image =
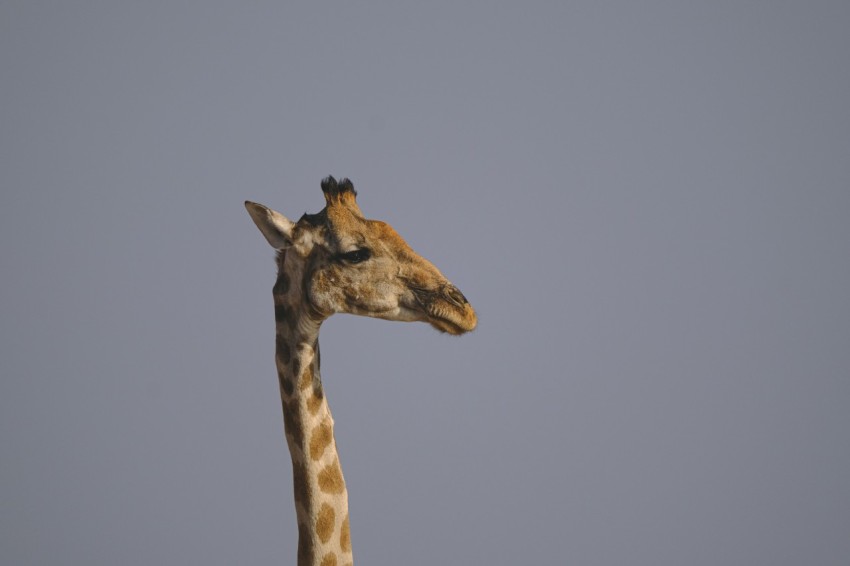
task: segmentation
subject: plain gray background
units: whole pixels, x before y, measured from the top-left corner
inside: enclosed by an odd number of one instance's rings
[[[246,198],[267,204],[294,218],[324,206],[318,183],[327,173],[353,179],[365,215],[387,221],[463,290],[480,314],[479,330],[459,339],[440,335],[428,327],[337,316],[322,331],[323,371],[350,493],[354,557],[363,565],[847,565],[850,542],[850,3],[834,2],[76,2],[4,1],[0,2],[0,174],[3,178],[0,211],[0,563],[11,565],[295,564],[296,526],[273,356],[273,254],[242,208]]]

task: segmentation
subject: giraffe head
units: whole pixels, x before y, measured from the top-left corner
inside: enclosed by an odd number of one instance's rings
[[[477,324],[476,314],[462,293],[444,277],[434,265],[413,251],[388,223],[364,218],[356,201],[356,191],[348,179],[337,180],[329,176],[320,183],[327,205],[318,214],[304,214],[297,223],[265,206],[248,201],[244,204],[253,220],[272,247],[284,253],[278,269],[300,274],[302,299],[313,312],[324,318],[336,313],[347,313],[400,321],[424,321],[441,331],[456,335],[471,331]]]

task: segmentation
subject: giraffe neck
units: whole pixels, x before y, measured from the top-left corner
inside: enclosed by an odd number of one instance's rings
[[[350,540],[347,491],[343,477],[333,432],[334,423],[321,382],[318,337],[321,320],[307,309],[302,297],[300,285],[290,285],[289,281],[300,281],[300,273],[287,273],[281,268],[274,292],[276,328],[276,363],[278,371],[286,437],[292,461],[295,505],[299,530],[297,566],[350,566],[353,562]]]

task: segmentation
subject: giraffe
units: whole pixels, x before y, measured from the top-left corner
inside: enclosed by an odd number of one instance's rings
[[[347,313],[399,321],[424,321],[443,333],[458,335],[475,329],[478,317],[462,293],[431,263],[414,252],[388,223],[363,218],[352,182],[345,178],[338,181],[329,175],[320,185],[327,205],[318,214],[305,214],[296,223],[268,207],[248,201],[244,204],[256,225],[277,254],[278,275],[273,288],[276,335],[275,359],[279,378],[285,434],[292,462],[295,506],[298,525],[297,566],[353,566],[347,492],[334,437],[334,424],[320,376],[319,332],[322,322],[334,313]]]

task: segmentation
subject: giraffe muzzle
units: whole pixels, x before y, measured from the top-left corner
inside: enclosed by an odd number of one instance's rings
[[[453,285],[447,283],[435,289],[428,289],[411,287],[420,311],[425,315],[427,321],[436,329],[454,335],[459,335],[473,330],[477,324],[477,315],[462,292]]]

